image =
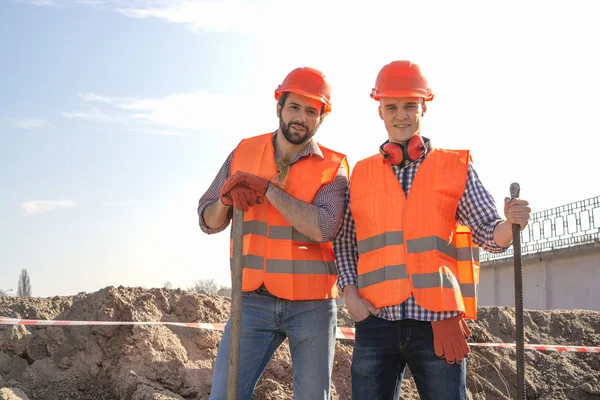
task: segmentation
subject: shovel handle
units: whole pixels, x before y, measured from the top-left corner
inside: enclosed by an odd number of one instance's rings
[[[231,302],[229,356],[228,375],[227,400],[238,400],[238,382],[240,363],[241,314],[242,280],[243,235],[244,212],[234,207],[233,218],[233,245],[232,268],[232,279]]]

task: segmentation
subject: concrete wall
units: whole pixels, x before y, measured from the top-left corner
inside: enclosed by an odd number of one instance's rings
[[[600,310],[600,243],[569,248],[522,256],[523,274],[523,285],[524,309],[575,309]],[[480,276],[479,305],[486,306],[509,306],[514,307],[514,262],[512,256],[504,259],[494,260],[482,263]]]

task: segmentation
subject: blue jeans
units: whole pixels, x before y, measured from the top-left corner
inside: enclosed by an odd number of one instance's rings
[[[242,294],[242,323],[240,347],[240,363],[238,383],[238,400],[250,400],[257,383],[273,354],[287,336],[289,340],[293,371],[293,388],[295,400],[328,400],[330,395],[330,383],[333,365],[337,316],[337,308],[334,300],[291,301],[278,298],[260,292],[248,292]],[[227,389],[230,330],[230,321],[228,321],[221,340],[214,367],[211,393],[209,399],[216,400],[226,399]]]
[[[434,353],[433,334],[430,322],[412,320],[390,321],[371,315],[366,319],[355,324],[355,343],[353,353],[351,370],[352,380],[352,400],[399,400],[402,379],[407,364],[410,369],[422,400],[466,400],[466,359],[460,364],[449,364]]]

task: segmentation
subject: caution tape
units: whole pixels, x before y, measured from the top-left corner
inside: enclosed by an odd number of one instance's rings
[[[524,349],[538,350],[545,351],[568,352],[581,352],[600,353],[600,347],[580,346],[551,345],[529,344],[524,344]],[[516,343],[469,343],[469,346],[482,347],[514,348],[516,348]]]
[[[56,320],[37,320],[0,317],[0,325],[16,325],[39,326],[121,326],[134,325],[138,326],[161,325],[177,326],[208,330],[224,331],[225,323],[198,323],[166,322],[136,321],[78,321]],[[577,352],[600,353],[600,347],[580,346],[544,345],[536,344],[525,344],[523,348],[534,350],[564,352]],[[337,327],[336,334],[337,339],[355,340],[354,328],[341,327]],[[469,343],[469,346],[478,347],[515,348],[516,343]]]
[[[0,317],[0,324],[11,325],[47,326],[111,326],[134,325],[166,325],[186,327],[202,329],[223,331],[225,324],[223,323],[192,323],[170,322],[133,321],[79,321],[57,320],[41,320],[19,319],[3,317]]]

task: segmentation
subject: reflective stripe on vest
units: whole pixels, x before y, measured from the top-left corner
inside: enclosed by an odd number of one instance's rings
[[[448,243],[441,238],[434,236],[430,237],[417,239],[407,241],[406,245],[408,253],[416,253],[437,250],[459,261],[468,261],[472,259],[479,261],[479,247],[459,248],[457,249],[452,243]],[[358,253],[362,254],[382,248],[387,245],[399,245],[404,243],[403,238],[403,234],[400,230],[399,232],[389,232],[365,239],[358,242]]]
[[[365,239],[358,241],[358,251],[360,255],[366,253],[391,245],[400,245],[404,243],[403,232],[398,231],[396,232],[388,232]]]
[[[435,250],[442,252],[442,253],[459,261],[469,261],[473,259],[479,262],[479,248],[477,247],[457,248],[452,244],[437,236],[430,236],[430,237],[408,240],[407,239],[406,246],[408,253],[420,253]]]
[[[262,271],[264,267],[264,257],[247,254],[242,256],[242,267],[245,269],[251,269],[258,270]],[[233,262],[232,258],[230,258],[230,269],[232,266],[232,262]]]
[[[333,275],[337,275],[337,270],[333,261],[329,262],[306,260],[267,260],[266,267],[267,272],[287,274],[308,274],[323,275],[328,274]]]
[[[265,261],[264,257],[247,254],[242,257],[243,268],[258,270],[264,270],[273,273],[296,274],[328,274],[337,275],[337,270],[334,262],[315,261],[307,260],[267,260],[265,268]],[[230,257],[230,263],[232,263],[232,259]]]
[[[369,286],[378,284],[383,282],[387,280],[406,279],[409,277],[406,271],[406,265],[401,265],[387,266],[358,276],[358,286],[361,288],[365,288]]]
[[[295,229],[291,226],[272,226],[269,228],[267,223],[254,220],[249,221],[244,221],[243,228],[243,235],[252,234],[262,236],[267,236],[267,229],[269,233],[268,236],[270,239],[291,240],[295,241],[317,243]],[[229,236],[232,237],[232,231]]]
[[[250,221],[244,221],[242,229],[243,231],[243,235],[253,234],[255,235],[266,236],[268,227],[267,223],[254,220]],[[233,233],[231,230],[230,236],[231,238]]]
[[[306,236],[291,226],[271,226],[269,232],[268,237],[272,239],[287,240],[316,243]]]
[[[437,288],[439,287],[452,289],[459,290],[460,286],[454,275],[445,273],[430,273],[426,274],[416,274],[412,275],[413,288],[420,289]]]
[[[447,243],[441,238],[432,236],[432,237],[418,239],[407,241],[406,248],[409,253],[417,253],[435,250],[439,251],[459,261],[479,261],[479,247],[457,248],[451,243]],[[432,288],[438,286],[456,289],[460,287],[463,296],[474,297],[476,292],[476,284],[459,284],[453,276],[451,277],[444,275],[442,279],[439,274],[432,273],[430,274],[414,274],[412,277],[414,288]],[[406,271],[406,265],[386,266],[381,269],[369,272],[358,277],[358,283],[359,287],[365,287],[379,283],[386,280],[400,279],[404,279],[409,277]],[[393,245],[402,244],[402,232],[388,232],[388,233],[362,240],[358,242],[359,254],[362,254],[382,248],[387,245]]]

